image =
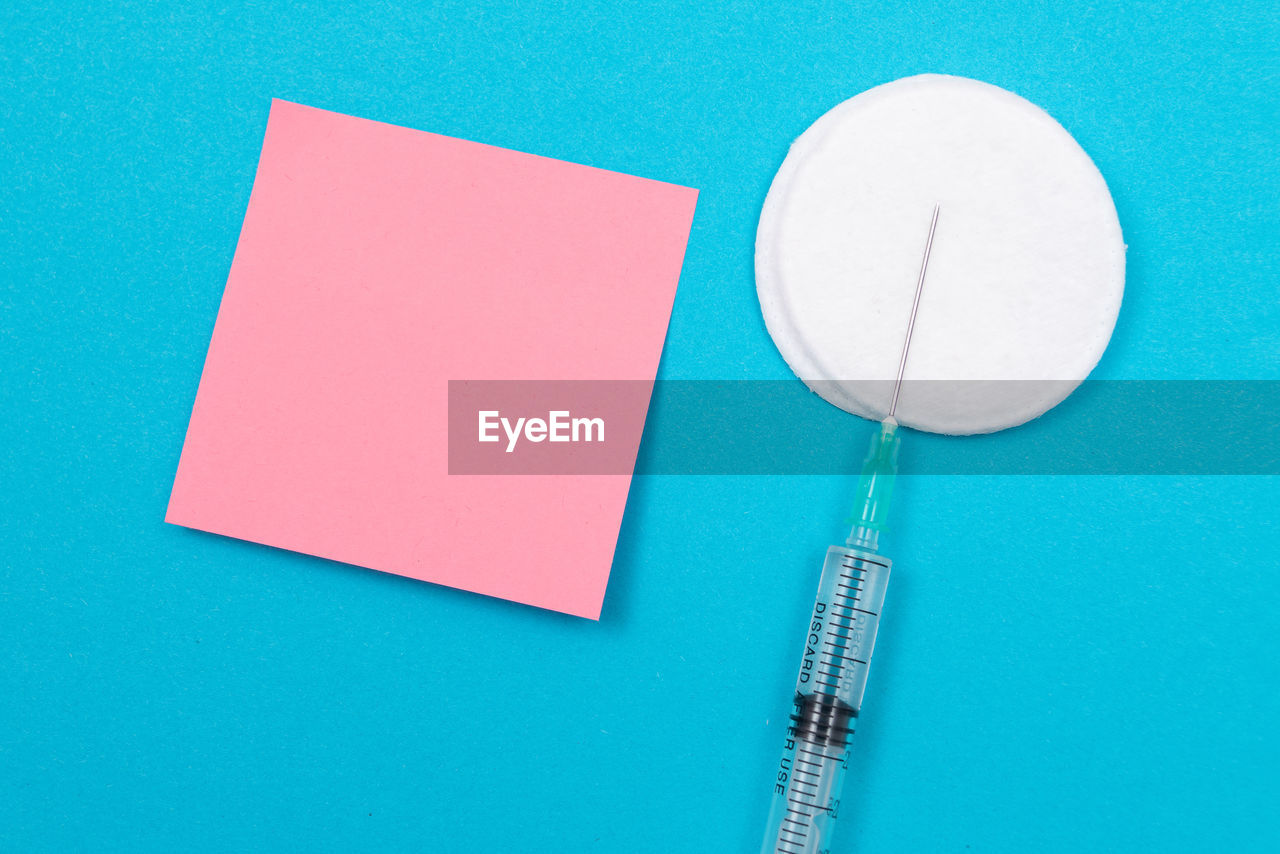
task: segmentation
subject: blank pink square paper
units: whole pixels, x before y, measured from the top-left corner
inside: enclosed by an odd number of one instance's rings
[[[595,619],[600,612],[630,481],[630,474],[546,475],[449,475],[448,380],[644,380],[655,377],[696,201],[696,190],[278,101],[272,104],[259,167],[202,375],[166,516],[168,522]]]

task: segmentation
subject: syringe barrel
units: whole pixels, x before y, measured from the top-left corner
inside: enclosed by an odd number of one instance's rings
[[[783,754],[773,781],[773,801],[762,854],[823,854],[828,851],[835,821],[841,813],[841,789],[850,751],[849,745],[860,709],[890,570],[890,561],[872,551],[833,545],[828,551],[805,640]]]

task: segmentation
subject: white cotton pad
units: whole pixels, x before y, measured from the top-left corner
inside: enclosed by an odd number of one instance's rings
[[[797,139],[773,181],[761,214],[756,243],[756,288],[769,332],[790,367],[814,392],[851,413],[878,420],[887,414],[934,204],[940,211],[896,416],[907,427],[948,434],[987,433],[1027,422],[1062,401],[1093,369],[1109,341],[1123,295],[1125,248],[1111,195],[1095,165],[1067,131],[1043,110],[1006,90],[967,78],[925,74],[879,86],[842,103],[823,116]]]

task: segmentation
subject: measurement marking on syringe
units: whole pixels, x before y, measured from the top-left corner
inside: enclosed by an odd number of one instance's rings
[[[866,563],[885,568],[889,568],[889,564],[872,560],[868,558],[848,556],[845,559],[857,561],[861,563]],[[841,565],[843,565],[849,568],[855,568],[847,563]]]
[[[801,752],[811,756],[816,756],[830,760],[837,760],[842,757],[838,754],[833,756],[820,752],[809,751],[803,747],[796,748]]]
[[[796,781],[793,780],[792,796],[789,800],[793,803],[800,803],[809,806],[813,804],[801,799],[806,799],[814,797],[818,791],[818,787],[815,783],[812,786],[813,791],[805,791],[795,788]]]

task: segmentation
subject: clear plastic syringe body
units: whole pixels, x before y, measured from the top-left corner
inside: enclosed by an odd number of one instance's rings
[[[773,780],[773,796],[762,854],[824,854],[829,851],[835,823],[841,814],[842,785],[850,754],[850,743],[860,710],[891,565],[877,550],[896,474],[897,447],[896,422],[889,418],[874,439],[859,482],[860,508],[855,513],[854,526],[845,545],[829,547],[807,629],[782,755]]]

